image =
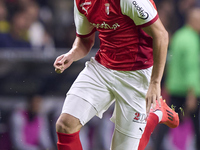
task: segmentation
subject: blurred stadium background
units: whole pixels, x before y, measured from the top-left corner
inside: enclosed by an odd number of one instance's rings
[[[11,117],[17,109],[24,109],[28,106],[26,104],[30,102],[28,98],[31,95],[39,95],[42,97],[42,101],[39,112],[45,119],[47,123],[46,126],[49,136],[47,139],[50,139],[52,146],[47,149],[56,150],[55,122],[60,113],[66,92],[84,66],[85,61],[96,54],[95,53],[98,49],[99,41],[96,37],[96,42],[93,48],[86,58],[76,62],[62,74],[56,74],[54,70],[53,63],[56,57],[61,54],[67,52],[70,48],[75,38],[75,30],[73,18],[73,0],[0,0],[0,150],[12,150],[16,149],[23,150],[14,146],[13,139],[12,130]],[[200,0],[155,0],[159,14],[159,15],[171,38],[175,31],[180,28],[184,24],[186,12],[190,7],[200,4]],[[112,106],[109,111],[105,114],[105,118],[101,121],[97,118],[92,119],[88,125],[83,130],[81,134],[81,139],[83,143],[84,150],[108,150],[113,127],[113,123],[110,123],[109,118],[112,112]],[[153,135],[146,150],[174,150],[167,147],[167,141],[162,144],[161,140],[158,144],[159,140],[157,136],[160,131],[158,128]],[[168,96],[165,90],[165,77],[162,84],[164,90],[162,91],[164,95]],[[48,148],[43,147],[34,149],[43,150]],[[98,33],[95,34],[98,37]]]

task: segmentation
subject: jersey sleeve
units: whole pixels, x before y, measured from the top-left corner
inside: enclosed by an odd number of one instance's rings
[[[76,0],[74,0],[74,19],[75,23],[76,31],[77,36],[82,37],[87,37],[92,34],[92,33],[96,31],[96,30],[93,25],[91,25],[85,15],[79,12],[79,11],[76,4]]]
[[[158,19],[158,15],[155,4],[154,4],[153,0],[120,0],[120,5],[122,14],[125,15],[129,16],[134,22],[137,26],[145,27],[152,24],[153,23]]]

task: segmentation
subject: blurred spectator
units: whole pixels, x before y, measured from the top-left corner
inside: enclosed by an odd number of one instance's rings
[[[31,46],[28,40],[27,32],[30,26],[30,23],[28,14],[27,14],[25,9],[20,7],[16,11],[13,15],[11,19],[10,25],[11,23],[10,32],[8,33],[0,33],[0,48],[30,48]]]
[[[54,48],[54,44],[53,40],[50,36],[46,31],[45,27],[43,25],[39,20],[39,11],[40,9],[38,5],[33,1],[31,1],[24,6],[27,10],[27,14],[29,17],[31,23],[30,27],[28,31],[28,34],[30,41],[32,47],[38,49],[44,48],[45,49],[52,50]]]
[[[8,18],[7,13],[8,13],[7,10],[5,3],[2,1],[0,1],[0,33],[5,33],[9,32],[10,26],[9,22],[6,20],[8,19],[7,16]]]
[[[163,0],[159,2],[157,6],[159,16],[163,24],[168,32],[169,36],[170,39],[172,35],[178,27],[179,26],[179,22],[177,20],[177,16],[175,4],[174,0]]]
[[[179,23],[179,27],[181,27],[185,24],[186,16],[189,10],[196,5],[198,4],[196,3],[200,0],[178,0],[177,7],[177,12],[178,16],[177,19],[180,24]]]
[[[199,62],[200,52],[200,40],[199,36],[200,30],[200,8],[192,8],[187,14],[186,24],[174,34],[171,43],[169,58],[169,63],[167,67],[167,81],[166,79],[167,88],[171,97],[171,104],[175,106],[175,110],[179,113],[180,121],[180,125],[175,130],[174,128],[172,133],[170,129],[170,139],[173,139],[171,143],[175,149],[182,150],[188,150],[187,146],[191,144],[187,143],[192,141],[190,137],[194,132],[196,139],[196,150],[200,150],[200,142],[199,110],[198,99],[200,96],[200,66]],[[184,136],[179,136],[184,132]],[[191,150],[191,146],[189,149]],[[191,118],[193,121],[192,123]],[[180,110],[183,109],[183,111]]]
[[[55,3],[53,8],[54,12],[55,30],[55,38],[56,46],[59,47],[71,47],[75,38],[74,32],[75,34],[75,31],[76,33],[74,24],[71,23],[74,22],[73,17],[73,1],[60,0],[56,0],[58,1]]]
[[[27,109],[23,110],[15,110],[12,115],[11,120],[11,137],[13,149],[18,150],[54,150],[52,146],[52,140],[50,137],[49,132],[49,128],[47,124],[46,118],[42,116],[39,114],[41,105],[42,98],[37,95],[31,96],[28,102]]]
[[[9,119],[8,119],[10,115],[10,111],[9,111],[4,108],[3,110],[2,107],[0,107],[0,150],[10,150],[10,145],[11,145],[10,141],[9,132],[9,127],[8,125]]]
[[[53,39],[47,32],[44,26],[39,19],[39,14],[40,8],[37,3],[31,0],[19,0],[15,2],[15,5],[12,5],[11,14],[10,13],[11,27],[9,33],[5,33],[0,34],[0,48],[32,48],[35,50],[39,50],[44,49],[49,51],[47,52],[51,52],[55,50],[54,47],[54,43]],[[2,16],[1,13],[1,5],[0,8],[0,22],[1,20],[1,15],[3,21],[3,15],[5,15],[2,10]],[[1,21],[0,23],[0,28],[1,26]],[[5,6],[4,9],[6,10]],[[4,6],[3,4],[2,7]],[[0,30],[1,32],[1,27]]]

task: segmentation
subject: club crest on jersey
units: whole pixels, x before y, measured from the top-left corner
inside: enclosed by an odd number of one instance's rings
[[[86,12],[87,15],[88,13],[89,5],[91,5],[91,1],[89,2],[85,2],[80,4],[80,6],[82,9],[82,10]]]
[[[150,15],[146,12],[144,10],[142,7],[140,7],[136,1],[133,1],[132,3],[136,9],[138,13],[138,17],[144,20],[146,20],[149,16]]]
[[[105,3],[105,11],[108,16],[109,14],[109,10],[110,4],[109,3]]]

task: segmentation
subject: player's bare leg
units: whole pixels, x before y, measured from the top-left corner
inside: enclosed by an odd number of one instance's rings
[[[63,105],[62,113],[61,114],[56,123],[56,128],[58,139],[57,145],[58,149],[59,150],[82,150],[82,146],[80,141],[79,134],[81,127],[85,125],[89,120],[95,116],[97,112],[95,108],[88,102],[83,99],[82,98],[75,95],[67,95],[67,96]]]
[[[66,113],[62,113],[64,114],[61,114],[56,123],[56,132],[70,134],[77,132],[81,129],[82,126],[79,120],[80,119],[78,119],[71,115]]]
[[[79,120],[73,116],[69,114],[63,113],[63,115],[62,113],[57,121],[56,126],[56,131],[58,136],[58,140],[57,144],[58,150],[82,150],[82,147],[79,136],[79,132],[82,126]]]

